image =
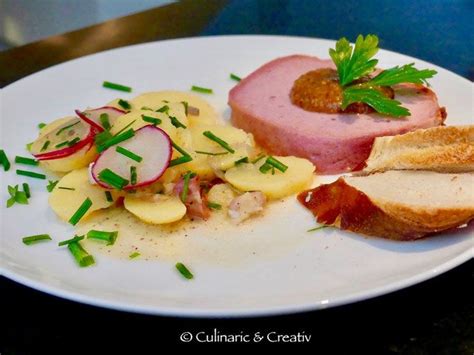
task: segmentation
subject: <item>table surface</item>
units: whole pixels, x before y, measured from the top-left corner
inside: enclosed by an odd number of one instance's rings
[[[71,353],[103,349],[110,353],[113,349],[138,354],[151,346],[158,352],[163,344],[180,345],[179,335],[186,330],[211,332],[215,327],[220,333],[227,334],[276,331],[282,334],[301,332],[312,335],[310,345],[322,353],[336,353],[421,354],[472,354],[474,350],[474,261],[472,260],[434,279],[394,293],[358,303],[320,311],[285,316],[244,319],[194,319],[148,316],[102,309],[61,299],[30,289],[4,278],[0,279],[0,290],[2,297],[1,320],[4,329],[0,336],[0,354]],[[343,36],[353,39],[359,33],[374,33],[379,35],[382,47],[426,60],[474,80],[474,44],[473,1],[450,1],[428,2],[420,0],[377,1],[261,0],[213,1],[185,0],[170,5],[153,9],[9,50],[0,53],[0,87],[55,64],[104,50],[132,44],[172,38],[205,35],[238,34],[277,34],[336,39]],[[95,345],[90,344],[92,337],[99,340]],[[80,342],[72,342],[79,334]]]

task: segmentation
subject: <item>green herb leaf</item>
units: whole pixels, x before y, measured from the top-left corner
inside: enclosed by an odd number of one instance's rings
[[[363,83],[362,86],[389,86],[401,83],[407,83],[424,84],[429,85],[427,80],[433,77],[437,73],[435,70],[431,70],[427,69],[421,70],[414,68],[414,63],[410,63],[402,66],[401,67],[397,66],[383,71],[379,74],[366,83]]]
[[[67,244],[68,248],[74,257],[76,261],[79,265],[81,267],[86,267],[91,265],[95,263],[93,256],[88,253],[81,245],[80,242],[76,241],[77,242],[72,242]]]
[[[9,170],[11,165],[7,156],[4,150],[2,149],[0,149],[0,165],[2,165],[4,169],[4,171],[8,171]]]
[[[58,184],[59,180],[54,181],[50,180],[48,180],[48,183],[47,188],[46,186],[48,192],[52,192],[57,184]]]
[[[38,166],[40,162],[34,159],[20,156],[16,156],[15,159],[15,163],[20,164],[35,166]]]
[[[126,179],[125,179],[112,171],[113,170],[111,170],[107,168],[98,173],[98,178],[99,180],[119,190],[124,189],[122,188],[130,182]]]
[[[111,127],[109,117],[110,116],[106,113],[102,113],[101,115],[100,113],[99,119],[103,128],[106,130],[109,130]]]
[[[380,92],[375,89],[359,87],[348,87],[343,92],[343,96],[342,109],[345,109],[349,105],[356,102],[363,102],[375,109],[379,114],[395,117],[401,117],[410,116],[409,110],[401,106],[401,102],[386,97]]]
[[[118,231],[107,232],[107,231],[90,230],[87,234],[87,238],[90,239],[95,239],[105,241],[107,242],[107,245],[112,245],[114,244],[116,240],[118,235]]]
[[[208,202],[207,205],[209,208],[217,210],[221,210],[222,209],[222,205],[219,204],[214,202]]]
[[[210,131],[206,131],[202,133],[204,136],[220,145],[223,148],[232,154],[235,153],[235,150],[231,148],[229,144],[225,141],[215,135]]]
[[[129,102],[125,100],[121,99],[119,99],[118,104],[119,105],[124,109],[127,110],[131,109],[131,106]]]
[[[37,242],[42,241],[51,240],[52,238],[47,234],[41,234],[39,235],[35,235],[22,238],[22,242],[27,245],[30,245]]]
[[[188,279],[193,279],[194,277],[190,270],[182,263],[181,264],[180,262],[175,265],[176,268],[184,278]]]
[[[133,259],[141,255],[139,252],[134,252],[130,254],[129,257],[131,259]]]
[[[242,79],[238,76],[232,73],[230,73],[230,79],[234,80],[235,81],[240,82],[241,80]]]
[[[92,205],[92,200],[88,197],[87,197],[78,209],[69,220],[69,224],[76,225],[82,218],[90,208]]]
[[[22,170],[18,170],[17,168],[16,173],[18,175],[25,176],[40,179],[46,179],[46,175],[34,172]]]
[[[132,160],[137,161],[135,162],[140,162],[144,159],[142,157],[134,153],[127,149],[120,146],[117,146],[115,151],[127,157]]]
[[[102,86],[105,88],[107,88],[115,90],[127,92],[131,92],[133,88],[119,84],[106,81],[104,81]]]
[[[202,87],[194,85],[191,88],[191,90],[196,92],[208,94],[212,94],[213,92],[213,90],[209,88]]]
[[[77,236],[77,235],[72,238],[67,240],[61,241],[58,244],[58,246],[62,246],[67,245],[71,243],[80,241],[80,240],[84,239],[84,235],[80,236]]]

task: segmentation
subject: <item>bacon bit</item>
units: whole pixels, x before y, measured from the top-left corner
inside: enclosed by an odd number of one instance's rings
[[[200,181],[199,176],[195,176],[189,180],[187,197],[185,202],[184,202],[187,208],[187,212],[190,217],[197,217],[206,220],[210,215],[210,211],[207,205],[207,198],[202,192],[200,185]],[[181,177],[174,187],[174,192],[177,196],[181,196],[183,189],[184,185],[184,181],[182,177]]]
[[[228,213],[229,215],[235,223],[239,223],[244,220],[247,219],[253,215],[258,213],[263,210],[263,207],[266,201],[266,197],[263,193],[259,191],[253,192],[247,192],[233,199],[230,203]]]

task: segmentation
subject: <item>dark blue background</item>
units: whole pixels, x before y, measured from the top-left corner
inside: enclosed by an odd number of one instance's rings
[[[337,39],[344,36],[353,42],[358,34],[376,33],[380,39],[380,47],[426,60],[455,72],[463,76],[474,80],[474,0],[360,0],[331,1],[315,0],[232,0],[205,31],[203,35],[240,34],[270,34],[303,36],[333,39]]]

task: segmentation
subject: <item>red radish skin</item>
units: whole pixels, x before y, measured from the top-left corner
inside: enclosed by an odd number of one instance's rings
[[[126,114],[127,112],[123,110],[110,106],[104,106],[99,108],[86,110],[85,111],[75,110],[76,115],[83,120],[92,126],[100,131],[100,132],[104,130],[100,123],[100,119],[99,118],[101,114],[106,113],[108,114],[111,125],[113,125],[116,119],[122,115]],[[85,114],[88,112],[89,116]]]
[[[147,125],[135,131],[135,136],[118,144],[118,146],[125,148],[142,157],[143,159],[140,163],[136,162],[117,152],[116,151],[117,144],[107,149],[100,154],[92,165],[92,177],[99,186],[109,189],[112,188],[97,177],[101,171],[107,168],[125,179],[130,180],[130,166],[136,166],[137,170],[137,184],[124,186],[123,190],[129,190],[147,186],[155,182],[161,177],[168,167],[172,156],[172,146],[170,138],[164,130],[152,125]],[[156,169],[156,172],[150,173],[149,169]],[[155,149],[162,148],[161,152]],[[144,175],[146,176],[145,180],[142,180]]]
[[[63,158],[67,157],[73,154],[89,144],[90,144],[91,148],[94,141],[94,138],[97,132],[91,125],[89,131],[86,137],[75,144],[73,146],[62,148],[58,150],[40,154],[31,154],[38,160],[51,160]]]

